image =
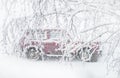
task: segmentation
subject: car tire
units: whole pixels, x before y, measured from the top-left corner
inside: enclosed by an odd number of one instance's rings
[[[30,47],[27,49],[26,56],[29,60],[30,59],[39,60],[40,58],[40,54],[35,47]]]

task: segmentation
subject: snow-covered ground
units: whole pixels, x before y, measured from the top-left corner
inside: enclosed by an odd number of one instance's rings
[[[0,55],[0,78],[106,78],[106,67],[104,63],[99,63],[101,62],[95,63],[78,62],[61,62],[59,61],[60,62],[51,61],[53,62],[39,61],[32,61],[24,59],[16,58],[17,57],[12,57],[5,55]]]

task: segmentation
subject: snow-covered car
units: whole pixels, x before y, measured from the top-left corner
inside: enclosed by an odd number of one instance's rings
[[[64,43],[66,42],[66,38],[65,38],[67,35],[65,31],[60,29],[28,29],[27,31],[26,29],[24,36],[21,38],[19,44],[20,42],[19,46],[20,44],[20,48],[22,52],[27,58],[38,59],[44,59],[41,57],[45,57],[44,58],[48,56],[61,57],[63,55],[63,51],[60,50],[64,48],[65,48]],[[68,39],[67,41],[69,41]]]
[[[86,45],[84,45],[84,42],[77,41],[73,41],[70,39],[70,35],[63,29],[27,29],[24,34],[22,38],[21,38],[19,43],[21,52],[24,56],[30,59],[38,59],[36,60],[40,59],[43,60],[47,58],[48,57],[55,57],[53,58],[57,57],[59,60],[59,58],[63,58],[65,60],[75,59],[79,59],[83,61],[96,61],[99,54],[99,42],[93,42]]]

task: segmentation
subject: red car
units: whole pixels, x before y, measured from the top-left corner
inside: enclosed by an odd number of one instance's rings
[[[70,57],[72,59],[76,59],[76,58],[85,61],[83,60],[87,61],[91,61],[91,58],[87,56],[91,55],[90,54],[91,52],[94,57],[94,55],[98,55],[99,51],[98,53],[99,47],[99,43],[95,44],[95,41],[94,44],[96,45],[93,45],[93,43],[88,46],[90,47],[86,46],[81,47],[82,44],[83,46],[83,42],[78,42],[80,41],[73,42],[70,38],[70,36],[65,30],[61,29],[29,29],[27,30],[26,30],[22,38],[21,38],[19,43],[21,52],[24,56],[30,59],[41,59],[41,60],[46,58],[47,57],[55,57],[59,58],[63,57],[64,59],[68,59],[69,61]],[[95,53],[92,53],[93,52]]]

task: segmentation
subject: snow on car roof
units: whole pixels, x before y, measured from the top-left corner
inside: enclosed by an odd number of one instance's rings
[[[37,29],[26,29],[25,33],[26,32],[33,31],[67,31],[65,29],[57,28],[41,28]]]

